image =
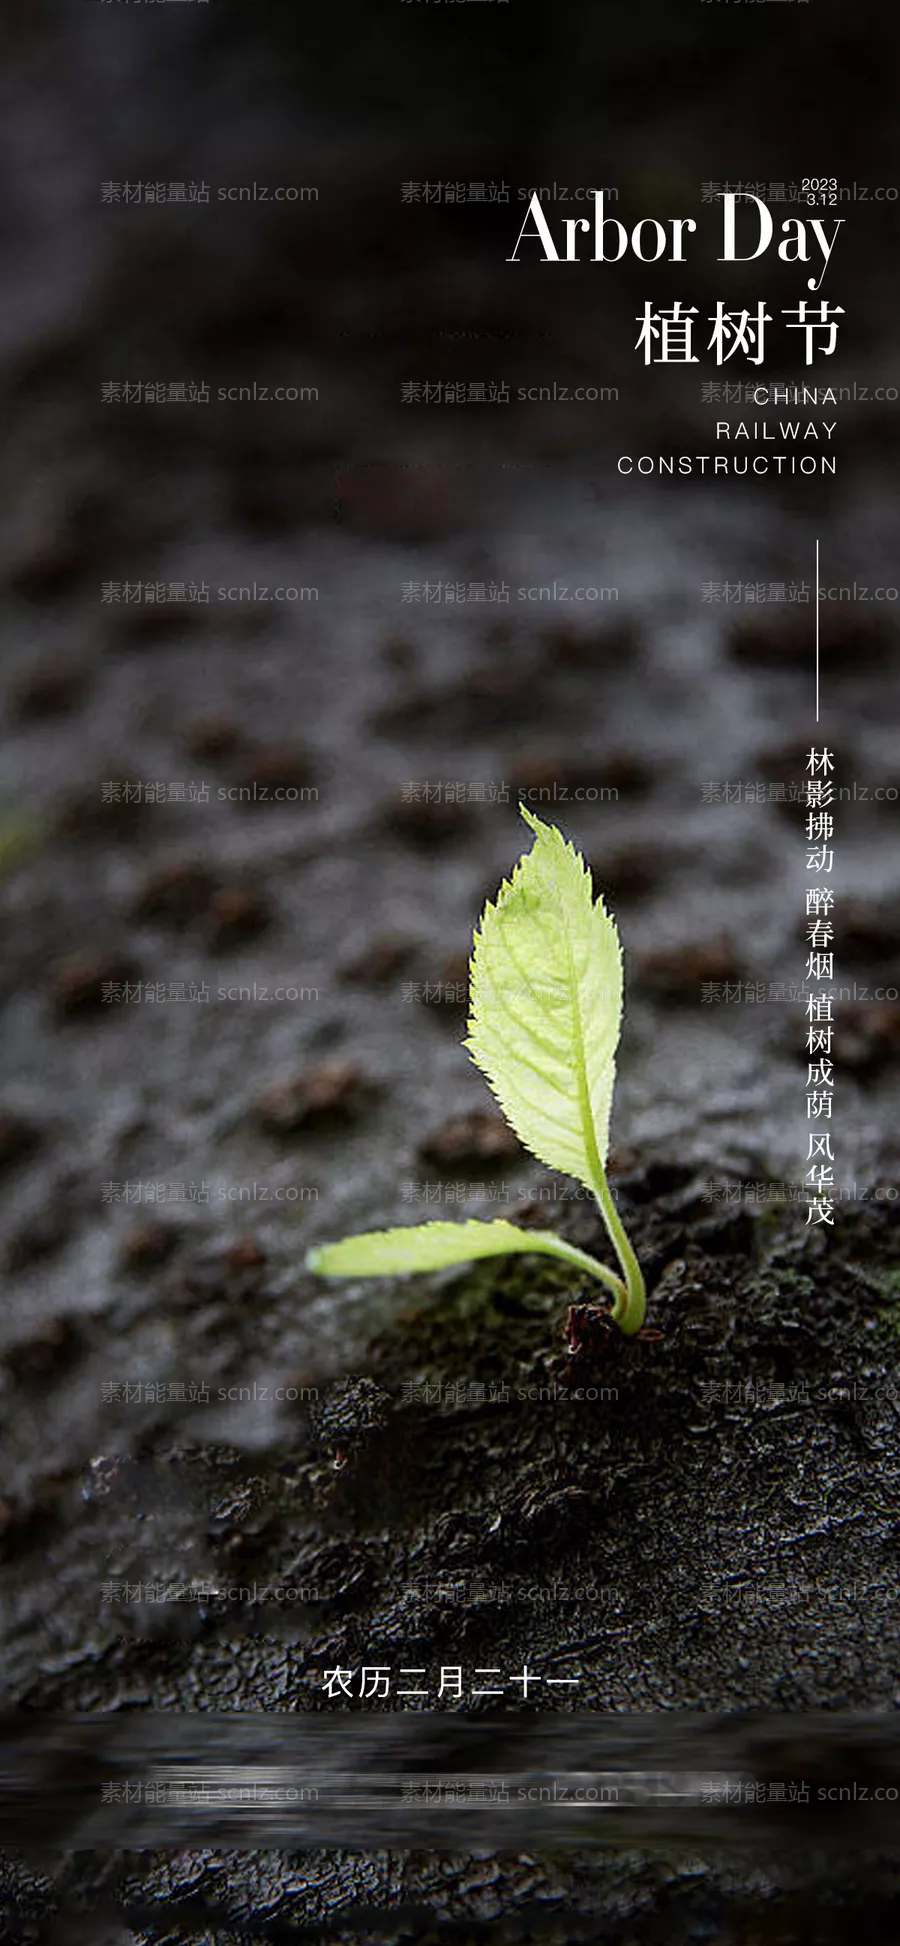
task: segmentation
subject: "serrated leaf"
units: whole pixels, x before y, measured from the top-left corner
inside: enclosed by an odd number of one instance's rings
[[[472,1219],[459,1223],[435,1221],[422,1225],[397,1227],[364,1233],[308,1251],[305,1264],[310,1271],[327,1276],[379,1276],[442,1269],[481,1258],[511,1254],[542,1254],[556,1256],[617,1290],[619,1281],[587,1254],[549,1232],[528,1232],[504,1220],[483,1221]]]
[[[623,992],[621,949],[615,924],[593,892],[591,876],[583,858],[556,827],[547,825],[522,805],[522,813],[537,839],[502,885],[495,905],[488,901],[476,932],[470,970],[471,1009],[465,1046],[487,1080],[520,1140],[540,1161],[595,1190],[606,1158]]]

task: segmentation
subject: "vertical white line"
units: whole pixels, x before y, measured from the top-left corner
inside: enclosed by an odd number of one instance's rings
[[[820,671],[820,614],[819,591],[819,554],[820,546],[818,538],[816,544],[816,582],[815,589],[816,611],[816,628],[815,632],[816,648],[816,722],[819,723]]]

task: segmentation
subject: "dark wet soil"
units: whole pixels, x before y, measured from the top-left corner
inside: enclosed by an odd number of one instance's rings
[[[525,1706],[513,1679],[530,1671],[529,1707],[599,1712],[896,1709],[896,1510],[900,1468],[899,1281],[889,1214],[872,1209],[845,1217],[837,1237],[798,1237],[796,1214],[711,1201],[694,1176],[660,1158],[617,1177],[620,1203],[652,1283],[648,1335],[626,1342],[585,1292],[536,1260],[480,1268],[407,1300],[352,1376],[309,1388],[310,1371],[281,1376],[318,1394],[292,1410],[283,1437],[257,1451],[180,1437],[173,1412],[143,1408],[130,1458],[98,1457],[82,1477],[46,1480],[31,1509],[5,1508],[4,1558],[11,1617],[5,1664],[8,1699],[32,1711],[335,1711],[364,1707],[326,1696],[327,1671],[389,1670],[389,1694],[364,1708],[394,1711],[398,1685],[429,1692],[405,1708],[458,1710],[491,1721],[497,1699],[472,1697],[472,1687],[503,1688],[505,1707]],[[443,1930],[466,1911],[465,1934],[520,1938],[511,1914],[533,1911],[538,1938],[562,1938],[551,1912],[564,1899],[569,1938],[657,1940],[697,1938],[698,1911],[727,1943],[772,1936],[787,1942],[840,1940],[847,1877],[823,1896],[814,1851],[793,1858],[796,1886],[777,1845],[762,1903],[744,1864],[706,1849],[700,1876],[685,1855],[499,1855],[459,1872],[413,1852],[368,1863],[372,1936],[405,1939],[408,1901]],[[359,1897],[358,1869],[330,1854],[273,1852],[233,1858],[224,1892],[222,1854],[119,1857],[107,1894],[147,1940],[342,1937]],[[193,1338],[208,1319],[218,1333],[264,1287],[266,1265],[248,1244],[188,1283]],[[47,1411],[75,1348],[62,1320],[6,1360]],[[123,1605],[115,1587],[159,1582],[204,1593],[181,1606]],[[49,1875],[95,1900],[109,1875],[78,1854]],[[586,1209],[556,1204],[555,1221],[582,1245],[603,1250],[599,1223]],[[893,1902],[872,1859],[852,1866],[872,1907]],[[42,1613],[37,1549],[53,1571],[54,1613]],[[540,1201],[522,1219],[547,1221]]]
[[[61,241],[108,172],[183,174],[187,146],[167,135],[158,169],[139,166],[149,124],[178,127],[171,60],[106,42],[100,119],[90,63],[50,62],[34,108],[36,134],[53,155],[60,84],[81,103],[76,142],[42,220],[24,202],[2,238],[32,265],[0,346],[10,517],[0,530],[4,741],[0,756],[4,1040],[0,1056],[2,1703],[32,1715],[284,1714],[325,1723],[370,1712],[594,1714],[897,1712],[899,1050],[896,808],[873,790],[896,785],[897,615],[822,617],[823,721],[839,784],[864,790],[839,806],[836,1037],[841,1200],[833,1228],[808,1228],[795,1186],[805,1157],[803,1014],[784,997],[805,966],[801,779],[812,726],[812,608],[776,604],[749,619],[703,597],[713,578],[809,579],[818,538],[837,571],[888,584],[896,568],[881,472],[895,429],[860,405],[841,413],[842,472],[823,498],[623,494],[613,463],[622,443],[705,443],[712,408],[631,361],[632,285],[560,307],[531,281],[498,287],[495,246],[383,213],[410,162],[392,147],[368,202],[345,184],[371,157],[322,145],[322,205],[236,232],[213,208],[162,237],[156,210],[87,221],[76,256]],[[0,1931],[13,1946],[232,1946],[305,1939],[822,1946],[898,1934],[897,1859],[880,1851],[837,1865],[838,1846],[574,1845],[205,1847],[105,1850],[77,1819],[0,1858]],[[581,845],[621,925],[629,986],[613,1122],[615,1193],[649,1281],[648,1332],[625,1343],[577,1279],[537,1257],[406,1283],[324,1285],[302,1268],[309,1244],[377,1224],[501,1213],[607,1254],[593,1206],[520,1152],[461,1049],[471,926],[524,845],[515,803],[524,790]],[[437,334],[476,319],[486,342],[466,357],[531,382],[542,359],[621,386],[621,414],[496,413],[488,432],[396,414],[399,381],[434,366]],[[321,396],[304,419],[103,406],[99,384],[125,368],[231,380],[250,355],[278,381],[317,379]],[[169,584],[308,584],[309,603],[104,602],[101,586],[140,575]],[[423,598],[427,586],[553,583],[616,585],[602,614]],[[241,174],[297,170],[297,102],[273,109],[264,66],[241,136]],[[229,63],[202,69],[190,167],[215,179],[235,100]],[[729,60],[685,58],[683,98],[709,84],[717,105],[686,169],[707,172],[710,134],[730,138]],[[655,8],[652,74],[662,144],[682,26]],[[879,255],[860,220],[846,240],[861,306],[878,298]],[[629,136],[620,157],[624,197],[639,210],[663,190]],[[810,165],[807,110],[786,116],[771,173]],[[779,104],[792,88],[767,39],[740,63]],[[363,1665],[392,1671],[387,1695],[352,1694]],[[618,60],[631,75],[645,25],[634,16]],[[399,1670],[416,1665],[427,1696],[402,1703]],[[527,67],[538,100],[546,51],[535,28]],[[356,1672],[340,1700],[322,1687],[330,1669]],[[502,1697],[472,1695],[484,1669]]]

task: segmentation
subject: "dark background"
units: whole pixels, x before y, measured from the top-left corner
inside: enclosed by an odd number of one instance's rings
[[[896,584],[896,404],[867,398],[786,416],[838,418],[836,480],[622,480],[618,453],[709,451],[720,410],[700,397],[714,364],[664,371],[633,349],[644,301],[795,303],[806,287],[793,270],[721,267],[706,179],[896,184],[896,29],[880,10],[829,5],[576,7],[350,5],[322,14],[211,5],[50,7],[14,14],[4,37],[1,380],[3,395],[2,1108],[4,1698],[34,1711],[317,1710],[321,1669],[342,1660],[577,1667],[572,1706],[612,1712],[895,1709],[896,1251],[898,1012],[895,1000],[842,1006],[835,1146],[847,1195],[833,1232],[809,1234],[798,1208],[711,1200],[711,1187],[799,1180],[806,1142],[802,1029],[786,1004],[704,1004],[703,983],[802,979],[805,861],[799,804],[704,801],[704,783],[800,779],[814,731],[814,599],[755,608],[703,601],[704,583],[814,583],[816,540],[827,581]],[[533,788],[591,861],[621,926],[629,991],[613,1120],[614,1172],[663,1336],[626,1366],[601,1331],[574,1364],[620,1395],[583,1413],[431,1410],[405,1395],[413,1381],[566,1379],[566,1304],[591,1295],[529,1264],[416,1284],[321,1285],[302,1269],[310,1241],[425,1216],[514,1213],[606,1250],[590,1211],[504,1140],[463,1050],[465,960],[476,915],[524,846],[516,793]],[[780,1940],[838,1940],[892,1912],[892,1858],[796,1893],[766,1864],[599,1851],[560,1865],[550,1835],[540,1856],[375,1851],[106,1854],[11,1861],[4,1885],[9,1940],[90,1938],[219,1942],[359,1930],[401,1937],[410,1900],[441,1926],[510,1928],[535,1899],[571,1937],[696,1938],[749,1942],[777,1920]],[[821,740],[870,800],[840,807],[838,977],[897,992],[897,806],[870,793],[896,784],[896,608],[823,607]],[[530,185],[616,185],[612,214],[697,217],[687,267],[508,265]],[[811,381],[896,387],[896,203],[871,199],[798,213],[847,218],[820,294],[845,307],[838,352]],[[261,1582],[314,1582],[322,1593],[301,1613],[112,1609],[100,1592],[111,1577],[221,1582],[237,1563]],[[602,1577],[605,1607],[441,1602],[414,1595],[417,1575]],[[109,1402],[102,1388],[132,1380],[307,1386],[316,1407]],[[404,585],[501,581],[615,587],[614,604],[404,602]],[[104,582],[314,587],[314,602],[104,603]],[[710,1406],[706,1385],[821,1386],[825,1404],[772,1418],[752,1402]],[[505,381],[510,405],[404,406],[403,380]],[[206,206],[103,205],[102,181],[206,181]],[[209,405],[103,404],[103,383],[128,379],[207,382]],[[402,181],[506,181],[508,204],[402,204]],[[104,983],[207,982],[208,1003],[104,1004]],[[208,802],[104,801],[103,783],[203,782]],[[602,404],[518,403],[517,386],[554,382],[619,388]],[[218,185],[316,185],[312,203],[219,204]],[[306,403],[216,402],[218,385],[315,385]],[[306,1001],[218,999],[219,985],[306,987]],[[236,804],[217,792],[261,780],[305,800]],[[163,1182],[182,1195],[128,1203],[123,1186]],[[806,376],[774,354],[763,377]]]

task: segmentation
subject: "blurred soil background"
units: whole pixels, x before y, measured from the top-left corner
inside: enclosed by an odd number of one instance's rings
[[[763,417],[703,400],[703,370],[645,368],[633,340],[646,296],[712,307],[724,290],[707,179],[900,181],[894,122],[895,26],[865,6],[598,10],[347,6],[321,19],[215,1],[207,7],[42,6],[10,24],[3,82],[0,600],[4,625],[0,815],[3,920],[0,1187],[4,1703],[40,1711],[325,1711],[324,1668],[459,1663],[578,1677],[549,1707],[614,1711],[896,1709],[897,1212],[900,1051],[897,802],[872,795],[900,784],[896,607],[823,606],[821,742],[867,797],[837,807],[838,978],[836,1146],[846,1197],[829,1232],[766,1187],[802,1180],[806,1153],[804,1009],[770,994],[805,976],[802,777],[814,731],[815,540],[827,582],[896,585],[896,405],[871,398],[784,416],[838,419],[836,480],[656,484],[616,474],[618,453],[710,451],[718,417]],[[879,1853],[821,1893],[772,1864],[643,1852],[439,1854],[345,1850],[104,1854],[75,1842],[65,1857],[4,1863],[5,1939],[186,1942],[384,1937],[415,1937],[516,1939],[539,1905],[546,1938],[838,1941],[897,1915],[893,1861]],[[590,1207],[517,1149],[460,1046],[473,921],[523,847],[522,791],[584,850],[621,926],[628,994],[613,1121],[615,1190],[648,1275],[654,1340],[625,1347],[579,1307],[592,1296],[535,1259],[409,1284],[321,1284],[302,1269],[311,1242],[429,1215],[515,1215],[604,1252]],[[617,186],[613,214],[695,215],[701,227],[687,270],[507,265],[532,186]],[[896,203],[849,200],[826,291],[846,308],[839,349],[812,382],[896,387]],[[509,404],[403,404],[404,382],[506,385]],[[403,202],[403,182],[505,184],[509,200]],[[167,1607],[112,1605],[109,1585],[140,1580],[209,1591]],[[103,183],[206,185],[209,201],[104,200]],[[209,402],[125,403],[108,388],[134,382],[209,387]],[[806,585],[807,600],[710,602],[705,584]],[[616,388],[599,403],[518,402],[518,387],[553,383]],[[281,1610],[214,1592],[237,1579],[314,1592]],[[616,1393],[594,1403],[521,1403],[519,1388],[580,1383]],[[220,201],[219,188],[252,183],[317,189],[294,203]],[[519,600],[518,588],[557,584],[616,590],[592,603]],[[236,384],[313,389],[297,402],[217,399]],[[508,587],[510,600],[427,599],[437,585]],[[746,297],[795,302],[794,274],[774,271]]]

